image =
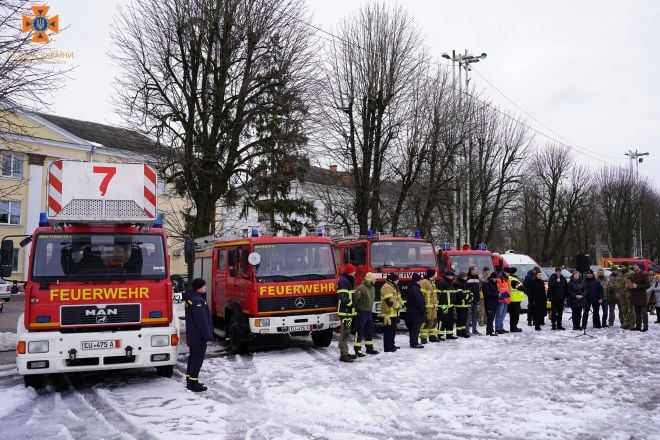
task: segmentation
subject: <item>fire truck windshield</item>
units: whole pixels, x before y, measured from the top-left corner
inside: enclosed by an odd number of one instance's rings
[[[451,269],[457,276],[461,272],[469,273],[469,266],[477,266],[478,270],[480,274],[484,267],[488,267],[490,271],[494,270],[492,259],[489,255],[453,255],[449,257]]]
[[[32,271],[32,279],[36,281],[95,279],[134,279],[138,278],[165,279],[166,273],[163,238],[158,235],[67,233],[69,234],[41,234],[37,236]]]
[[[254,246],[254,251],[261,255],[261,263],[255,268],[257,281],[279,281],[331,279],[335,277],[335,268],[331,246],[323,243],[288,243],[284,244],[260,244]]]
[[[380,240],[371,243],[371,248],[370,265],[375,268],[390,267],[426,267],[431,268],[436,266],[433,247],[430,243],[419,241],[394,241]]]

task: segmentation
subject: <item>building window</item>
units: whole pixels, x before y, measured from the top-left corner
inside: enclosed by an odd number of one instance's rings
[[[157,196],[161,196],[165,195],[166,187],[165,180],[159,175],[157,178]]]
[[[20,249],[13,249],[13,253],[12,270],[14,272],[18,272],[19,251],[19,250]]]
[[[2,154],[2,177],[19,178],[23,178],[23,168],[24,156],[15,154]]]
[[[20,220],[21,212],[21,201],[0,201],[0,224],[18,225],[22,222]]]

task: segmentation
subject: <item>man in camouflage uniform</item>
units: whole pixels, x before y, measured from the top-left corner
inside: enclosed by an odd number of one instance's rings
[[[624,315],[625,313],[627,326],[623,327],[630,330],[634,330],[636,321],[635,317],[634,308],[632,302],[632,293],[630,289],[631,284],[633,284],[635,273],[631,267],[630,267],[628,262],[624,262],[622,272],[624,285],[624,289],[621,301],[623,312]]]

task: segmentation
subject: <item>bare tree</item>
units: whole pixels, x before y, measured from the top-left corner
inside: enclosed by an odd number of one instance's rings
[[[51,43],[42,43],[32,42],[32,34],[21,30],[22,15],[33,16],[30,7],[43,4],[30,0],[5,0],[0,3],[0,139],[3,145],[0,151],[24,153],[29,152],[33,149],[23,137],[29,134],[29,126],[19,117],[20,113],[46,109],[51,103],[52,93],[64,85],[63,80],[72,67],[53,63],[50,53]],[[23,186],[26,180],[21,179],[3,182],[0,188],[0,198],[5,198],[12,195]]]
[[[567,234],[579,215],[578,208],[587,196],[589,175],[586,169],[576,164],[569,148],[564,146],[549,144],[542,149],[537,150],[525,172],[525,182],[521,204],[524,220],[522,233],[525,238],[525,249],[537,257],[542,264],[555,265],[563,262],[563,257],[572,238]]]
[[[321,113],[324,137],[323,150],[334,161],[353,174],[355,195],[355,211],[360,231],[363,235],[369,227],[375,230],[384,230],[381,209],[381,184],[387,154],[403,126],[407,103],[420,65],[424,63],[419,33],[414,26],[410,15],[399,6],[389,6],[382,2],[366,4],[353,16],[343,21],[338,30],[339,38],[330,43],[326,65],[327,88],[323,98]]]
[[[628,256],[632,254],[634,232],[639,218],[641,200],[646,186],[646,182],[637,178],[632,171],[617,167],[603,167],[597,176],[597,182],[602,210],[601,214],[605,219],[609,240],[608,245],[613,256]]]
[[[117,107],[126,122],[157,139],[162,148],[161,169],[167,182],[173,184],[178,194],[191,200],[193,207],[187,214],[187,233],[196,237],[214,233],[217,201],[222,198],[228,203],[237,203],[241,186],[267,152],[271,158],[280,157],[273,151],[289,148],[292,138],[300,139],[301,124],[291,122],[275,130],[266,128],[268,120],[284,115],[292,119],[305,117],[301,107],[290,106],[291,95],[305,95],[307,84],[313,84],[309,77],[312,56],[309,30],[300,24],[304,10],[299,2],[292,0],[145,0],[131,4],[120,13],[113,36],[116,60],[124,69],[117,81],[119,93]],[[143,24],[144,18],[152,15],[154,10],[159,10],[159,26],[147,29]]]

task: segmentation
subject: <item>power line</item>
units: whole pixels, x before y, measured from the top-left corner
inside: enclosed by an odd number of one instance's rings
[[[508,118],[545,138],[565,147],[572,149],[578,153],[607,165],[611,165],[622,168],[617,164],[612,164],[593,154],[598,154],[578,145],[567,138],[559,134],[538,120],[509,98],[485,77],[475,69],[471,67],[482,79],[499,93],[513,105],[530,118],[559,137],[569,141],[570,142],[562,141],[526,123],[477,96],[470,93],[466,90],[459,89],[456,85],[452,84],[453,90],[463,94],[468,97],[492,109],[504,117]],[[329,37],[320,37],[326,41],[333,42],[336,40],[342,43],[366,52],[371,52],[355,43],[348,41],[337,35],[311,23],[299,17],[292,15],[286,11],[280,10],[280,12],[286,15],[290,18],[316,31],[315,36],[319,31]],[[421,62],[441,66],[448,70],[450,66],[436,61],[435,62],[425,59],[417,59]],[[620,160],[623,158],[617,158],[605,156],[615,160]]]

